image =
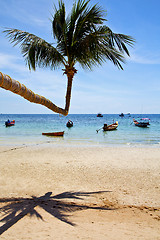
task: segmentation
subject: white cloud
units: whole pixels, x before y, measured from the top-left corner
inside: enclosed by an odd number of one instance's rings
[[[8,27],[12,27],[12,23],[16,20],[20,24],[26,24],[29,26],[36,26],[48,28],[49,17],[50,15],[48,7],[45,8],[46,5],[43,4],[43,8],[39,7],[38,10],[35,2],[34,4],[34,1],[27,0],[29,1],[22,1],[15,0],[17,1],[10,1],[9,6],[7,1],[3,1],[1,4],[0,12],[1,16],[5,16],[5,18],[4,18],[6,21],[9,20],[11,21],[11,26]]]
[[[134,63],[145,64],[149,64],[153,65],[156,64],[160,64],[160,59],[159,54],[155,53],[156,54],[152,53],[141,53],[141,56],[139,51],[138,55],[137,53],[130,52],[132,53],[130,54],[131,56],[126,58],[128,62],[129,61],[130,61]]]
[[[18,57],[15,55],[6,54],[0,53],[0,65],[2,70],[4,68],[5,69],[7,68],[12,70],[16,70],[16,71],[18,70],[19,72],[23,71],[23,72],[28,70],[26,69],[25,65],[24,65],[19,64],[19,62],[21,59],[22,58]]]

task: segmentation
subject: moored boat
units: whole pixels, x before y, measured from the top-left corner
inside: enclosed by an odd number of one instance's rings
[[[15,120],[10,121],[9,118],[5,123],[6,128],[7,127],[16,125],[15,124]]]
[[[69,120],[66,125],[66,126],[70,128],[71,127],[73,127],[73,122],[70,120]]]
[[[116,130],[118,126],[118,122],[117,121],[114,123],[109,125],[105,124],[104,123],[103,130],[104,131],[109,131]]]
[[[148,118],[141,118],[140,120],[147,124],[148,125],[150,125],[150,119]]]
[[[124,114],[122,113],[118,115],[121,117],[124,117]]]
[[[42,135],[51,136],[59,136],[57,137],[62,136],[64,135],[64,131],[60,132],[52,132],[42,133]]]
[[[97,117],[103,117],[103,116],[100,112],[99,114],[98,112]]]
[[[133,121],[135,125],[136,126],[140,127],[145,128],[148,126],[148,122],[140,121],[136,121],[138,120],[133,119]]]

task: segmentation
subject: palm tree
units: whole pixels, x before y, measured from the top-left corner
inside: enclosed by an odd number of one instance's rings
[[[20,95],[30,101],[44,105],[55,112],[67,115],[69,111],[73,78],[77,71],[75,67],[76,63],[78,63],[84,68],[91,69],[92,71],[93,66],[100,65],[107,60],[111,61],[116,66],[120,69],[124,69],[121,64],[125,62],[125,54],[130,55],[126,45],[132,46],[135,40],[130,36],[122,34],[113,33],[111,29],[108,26],[104,25],[105,17],[105,11],[99,6],[97,4],[93,6],[89,6],[90,0],[77,0],[73,6],[70,14],[66,17],[65,5],[63,1],[59,0],[58,7],[54,6],[54,14],[52,17],[52,26],[53,36],[56,42],[56,45],[47,42],[43,39],[36,36],[30,33],[16,29],[12,29],[8,28],[4,31],[11,42],[15,45],[20,44],[22,54],[30,70],[36,70],[37,67],[49,67],[52,69],[63,66],[63,71],[67,76],[68,82],[67,87],[65,108],[63,109],[58,107],[47,99],[34,93],[23,85],[7,76],[1,73],[0,80],[0,86],[4,88]]]

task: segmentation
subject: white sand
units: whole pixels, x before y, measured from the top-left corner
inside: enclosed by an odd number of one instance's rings
[[[18,148],[0,147],[0,205],[1,209],[0,214],[0,227],[1,239],[11,240],[24,239],[46,239],[72,239],[105,239],[114,240],[121,239],[125,240],[136,239],[160,239],[160,148],[91,147],[80,147],[52,146],[52,144]],[[36,198],[43,196],[49,192],[51,193],[40,199]],[[16,201],[10,201],[17,197]]]

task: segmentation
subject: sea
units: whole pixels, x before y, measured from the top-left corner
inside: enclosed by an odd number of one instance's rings
[[[160,147],[160,114],[124,114],[124,117],[120,117],[119,114],[103,114],[103,117],[99,117],[95,114],[70,114],[65,117],[61,115],[57,114],[0,114],[0,146],[20,146],[29,145],[48,144],[68,146],[111,146],[150,147]],[[150,118],[150,125],[146,128],[142,128],[135,126],[133,122],[133,118]],[[110,124],[117,120],[119,124],[117,130],[104,132],[101,128],[103,127],[104,123]],[[55,132],[58,131],[64,131],[64,137],[49,137],[41,134],[44,132]],[[5,123],[8,119],[15,120],[15,125],[11,127],[6,127]],[[67,128],[66,124],[69,119],[73,121],[74,125],[72,128]]]

